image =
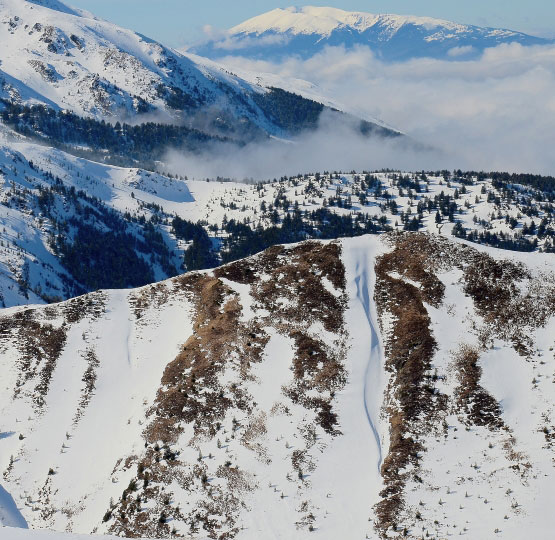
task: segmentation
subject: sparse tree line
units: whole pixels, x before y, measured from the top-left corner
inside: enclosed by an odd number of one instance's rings
[[[343,182],[340,173],[321,173],[280,178],[272,202],[266,201],[267,184],[257,184],[255,189],[262,201],[244,220],[224,218],[220,225],[203,221],[195,223],[167,213],[158,205],[138,202],[138,211],[121,213],[108,207],[99,199],[73,187],[68,187],[58,178],[29,162],[29,166],[42,176],[48,185],[38,185],[35,191],[17,188],[14,184],[2,203],[18,209],[28,208],[50,224],[50,247],[72,279],[66,279],[67,294],[74,295],[102,288],[136,287],[155,281],[155,268],[160,268],[166,277],[176,276],[179,272],[209,268],[254,254],[274,245],[297,242],[308,239],[330,239],[380,233],[394,230],[419,231],[426,221],[435,223],[438,228],[450,222],[453,235],[474,242],[510,250],[555,252],[555,238],[553,194],[554,178],[523,176],[524,185],[513,184],[520,176],[497,174],[496,188],[483,182],[475,201],[470,200],[469,187],[475,185],[479,176],[455,171],[426,172],[410,175],[387,172],[387,181],[381,181],[375,173],[354,174],[352,180]],[[495,208],[487,218],[474,216],[473,226],[463,225],[462,216],[469,213],[472,205],[487,201]],[[290,197],[286,188],[308,200],[317,199],[323,203],[318,207],[301,205]],[[443,178],[446,190],[430,194],[429,180],[431,176]],[[494,220],[501,220],[511,232],[494,232],[491,225]],[[369,204],[378,207],[382,215],[371,215],[361,210]],[[221,206],[237,210],[238,202],[221,200]],[[187,243],[186,247],[176,249],[171,236]],[[399,197],[408,198],[408,204],[398,204]],[[22,281],[26,289],[30,286],[28,277]],[[535,186],[541,186],[548,191],[541,191]]]

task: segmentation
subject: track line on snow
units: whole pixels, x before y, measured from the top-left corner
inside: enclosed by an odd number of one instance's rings
[[[368,396],[373,364],[376,360],[379,362],[381,358],[379,338],[375,329],[375,325],[372,319],[370,297],[368,289],[368,284],[369,278],[366,266],[361,270],[360,262],[356,262],[356,273],[355,282],[357,289],[357,297],[360,301],[363,307],[371,334],[371,346],[370,353],[365,373],[364,390],[364,406],[369,425],[374,435],[378,449],[379,458],[378,461],[378,472],[380,472],[383,459],[381,440],[377,429],[371,415],[368,403]]]

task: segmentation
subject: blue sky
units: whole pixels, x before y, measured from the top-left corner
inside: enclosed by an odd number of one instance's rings
[[[540,36],[555,37],[555,0],[349,0],[338,1],[330,0],[322,2],[307,0],[306,4],[293,1],[283,2],[264,0],[138,0],[65,0],[68,4],[83,8],[120,25],[140,32],[171,46],[181,46],[199,39],[202,35],[202,26],[211,25],[217,28],[228,28],[246,19],[278,7],[287,7],[291,5],[311,5],[332,6],[347,10],[367,11],[373,13],[388,13],[424,15],[447,19],[462,23],[509,28]]]

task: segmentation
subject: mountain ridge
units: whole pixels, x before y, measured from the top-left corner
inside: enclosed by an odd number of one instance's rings
[[[306,6],[301,8],[279,8],[252,18],[232,28],[221,38],[217,38],[195,46],[190,49],[194,53],[214,59],[236,55],[258,60],[279,61],[295,56],[306,59],[322,51],[327,46],[344,47],[349,50],[357,46],[368,46],[378,58],[387,61],[403,61],[421,57],[430,57],[444,59],[469,59],[478,57],[486,48],[513,42],[530,45],[553,44],[554,40],[539,38],[511,30],[473,26],[427,17],[349,12],[334,8]]]
[[[317,173],[286,177],[261,183],[244,183],[225,178],[207,179],[101,164],[39,144],[0,126],[0,222],[3,237],[0,246],[0,306],[58,301],[99,288],[117,288],[142,285],[176,275],[182,270],[206,268],[253,254],[277,243],[294,242],[307,238],[333,238],[398,230],[426,230],[511,250],[552,252],[555,248],[554,212],[555,180],[549,177],[454,171],[419,173],[383,172]]]

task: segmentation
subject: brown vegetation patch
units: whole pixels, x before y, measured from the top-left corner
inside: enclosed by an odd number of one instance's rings
[[[499,261],[492,258],[488,255],[475,253],[471,263],[464,267],[464,292],[471,297],[478,313],[482,316],[488,330],[492,335],[511,342],[516,351],[522,355],[527,355],[532,344],[525,328],[529,326],[537,327],[539,320],[535,316],[543,302],[531,302],[529,298],[521,293],[521,287],[525,279],[529,281],[532,277],[523,266],[509,261]]]
[[[552,272],[534,276],[524,264],[504,259],[495,259],[486,253],[462,244],[451,242],[447,238],[421,233],[405,233],[386,236],[386,241],[396,248],[389,256],[393,272],[397,264],[395,252],[399,252],[401,245],[404,263],[409,265],[410,271],[403,275],[421,284],[425,283],[425,276],[417,268],[421,263],[424,270],[430,272],[447,271],[456,268],[463,272],[462,285],[464,292],[471,298],[478,313],[483,319],[483,331],[511,343],[519,354],[528,355],[531,349],[530,330],[544,326],[551,317],[555,316],[555,276]],[[433,284],[433,277],[428,286],[421,288],[427,297],[426,301],[434,305],[434,291],[439,291]]]
[[[144,287],[131,293],[129,297],[129,302],[132,307],[137,320],[141,319],[146,310],[152,307],[158,308],[165,304],[170,297],[170,292],[166,284],[162,282]]]
[[[316,320],[322,323],[325,329],[330,332],[340,332],[343,324],[344,299],[334,295],[322,284],[322,277],[326,278],[342,293],[345,287],[345,272],[340,256],[340,246],[336,244],[320,244],[309,242],[300,245],[288,251],[286,256],[280,257],[269,254],[262,258],[263,272],[270,275],[270,280],[257,282],[252,294],[276,317],[281,317],[290,322],[299,322]],[[281,298],[290,299],[289,303],[282,305]]]
[[[241,387],[241,381],[247,378],[250,365],[260,361],[268,338],[255,321],[244,323],[240,320],[242,310],[237,294],[216,277],[206,274],[189,274],[174,280],[174,292],[188,296],[195,308],[193,332],[176,358],[166,366],[154,406],[148,413],[151,420],[144,433],[147,449],[139,465],[143,476],[148,471],[147,487],[142,498],[156,501],[156,508],[162,508],[167,495],[163,489],[178,477],[186,489],[204,489],[207,494],[206,501],[182,515],[167,507],[165,517],[188,522],[193,530],[204,530],[215,538],[233,529],[233,515],[238,511],[239,505],[236,490],[229,485],[227,490],[213,488],[208,482],[206,465],[202,463],[193,467],[192,473],[183,475],[182,467],[175,446],[184,424],[193,425],[195,439],[212,438],[217,435],[229,409],[251,412],[253,405]],[[170,531],[159,520],[158,510],[142,516],[139,521],[129,521],[129,506],[119,502],[118,508],[124,508],[124,517],[115,512],[110,531],[118,534],[131,532],[138,536],[152,536],[167,537]],[[135,308],[142,311],[159,292],[149,290],[135,301]],[[220,375],[227,369],[233,369],[238,375],[237,383],[222,385]],[[247,485],[243,473],[225,468],[230,482]],[[214,537],[215,531],[221,531],[220,535]]]
[[[82,379],[84,386],[82,390],[78,408],[73,421],[75,425],[81,418],[91,399],[95,389],[97,378],[96,369],[99,367],[100,363],[95,353],[94,349],[88,349],[85,354],[85,358],[87,365],[85,372]]]
[[[13,343],[19,353],[18,363],[19,375],[14,392],[14,398],[26,391],[32,398],[37,408],[42,409],[45,404],[45,400],[57,362],[65,346],[69,327],[88,317],[92,320],[97,319],[105,312],[106,293],[93,293],[84,296],[72,299],[56,306],[49,306],[39,309],[27,309],[19,311],[11,315],[0,318],[0,342],[6,344]],[[25,390],[25,386],[36,379],[34,388]],[[61,325],[50,324],[55,318],[63,321]]]
[[[421,285],[418,290],[421,295],[422,300],[435,307],[439,306],[443,299],[445,287],[441,281],[433,272],[439,270],[440,261],[433,260],[439,255],[434,251],[438,248],[432,243],[431,238],[426,235],[420,234],[416,235],[394,235],[394,249],[380,258],[379,263],[379,272],[383,275],[396,272],[402,277],[410,280]]]
[[[195,433],[213,437],[216,433],[217,422],[223,420],[227,410],[233,407],[244,409],[248,406],[240,391],[230,392],[220,385],[218,377],[233,356],[237,358],[240,365],[246,370],[251,363],[260,361],[267,339],[261,329],[248,327],[240,323],[241,307],[235,294],[218,279],[210,276],[194,278],[197,295],[194,300],[197,309],[194,325],[194,333],[184,345],[180,354],[165,368],[155,408],[151,413],[157,415],[146,431],[147,442],[152,444],[159,440],[165,443],[174,443],[180,432],[170,426],[181,421],[194,425]]]
[[[501,417],[501,408],[497,402],[480,384],[482,370],[479,364],[480,353],[478,349],[464,344],[455,355],[457,374],[459,385],[455,392],[458,409],[464,412],[469,422],[474,425],[487,427],[493,431],[503,427],[504,423]]]
[[[18,361],[19,375],[14,392],[14,397],[18,396],[27,382],[33,379],[38,379],[31,397],[39,410],[45,405],[45,399],[57,361],[63,350],[67,338],[65,322],[61,327],[57,328],[50,324],[41,323],[38,319],[40,311],[31,309],[18,312],[10,317],[0,319],[0,335],[4,338],[10,338],[14,340],[20,355]]]
[[[254,257],[229,264],[215,270],[214,275],[244,284],[250,284],[253,297],[266,309],[272,313],[274,319],[282,318],[290,322],[302,322],[315,319],[320,321],[329,332],[337,332],[341,329],[343,322],[344,299],[334,296],[323,284],[321,278],[326,277],[341,294],[345,288],[345,271],[340,257],[341,251],[340,245],[336,243],[323,244],[316,242],[306,242],[288,249],[282,246],[274,246]],[[280,300],[285,298],[292,301],[284,306]]]
[[[217,268],[214,272],[215,277],[220,278],[224,278],[237,283],[252,285],[256,280],[258,276],[257,270],[250,260],[245,259]]]
[[[386,367],[393,375],[388,392],[390,423],[390,450],[381,470],[386,484],[382,494],[383,499],[376,507],[378,531],[385,537],[389,528],[394,527],[404,503],[403,490],[409,475],[406,470],[409,465],[418,467],[418,453],[424,450],[418,436],[436,429],[433,423],[446,414],[447,396],[439,395],[433,384],[434,378],[427,374],[437,347],[430,330],[430,320],[425,303],[439,308],[443,300],[445,287],[436,274],[458,269],[462,272],[461,287],[472,300],[480,319],[472,323],[481,347],[489,345],[493,338],[503,339],[522,355],[530,354],[532,330],[544,325],[555,313],[555,275],[534,276],[525,266],[511,261],[497,260],[476,249],[428,234],[405,233],[385,235],[385,240],[391,247],[391,251],[378,259],[376,266],[376,289],[375,298],[381,322],[388,320],[391,324],[385,337]],[[482,372],[478,362],[479,350],[464,346],[456,357],[457,376],[460,384],[455,396],[457,410],[463,411],[470,423],[496,430],[505,429],[499,404],[480,384]],[[522,461],[525,457],[514,449],[516,443],[509,433],[505,448],[509,460]]]
[[[294,402],[316,412],[316,421],[328,434],[339,435],[337,415],[333,411],[333,393],[345,385],[346,377],[342,356],[333,353],[323,341],[310,335],[308,329],[313,322],[320,322],[327,331],[342,335],[346,302],[345,288],[346,284],[345,269],[341,260],[341,248],[339,243],[322,244],[310,241],[287,249],[282,246],[274,246],[258,256],[224,266],[215,271],[215,275],[237,282],[251,284],[251,294],[258,304],[272,314],[265,322],[273,325],[294,340],[297,349],[292,363],[296,381],[286,389],[286,395]],[[323,277],[327,279],[337,291],[336,296],[326,288],[322,282]],[[312,390],[321,393],[320,397],[307,397]]]
[[[332,397],[334,392],[343,387],[346,381],[346,371],[338,359],[331,356],[328,350],[322,342],[299,331],[293,331],[291,336],[296,342],[296,352],[293,362],[295,381],[285,389],[285,393],[293,402],[301,405],[307,409],[316,411],[316,421],[328,434],[335,435],[342,434],[337,428],[339,423],[337,416],[332,407]],[[311,397],[315,392],[320,394],[319,397]]]
[[[236,521],[243,504],[243,493],[254,489],[256,484],[248,473],[228,461],[216,471],[217,483],[208,478],[210,458],[199,454],[198,463],[181,463],[177,443],[185,425],[193,427],[193,437],[188,445],[193,448],[207,440],[226,436],[222,431],[231,411],[243,411],[250,419],[242,425],[234,419],[231,437],[255,453],[263,463],[270,462],[263,444],[266,433],[266,411],[260,411],[245,390],[243,383],[255,380],[250,367],[261,361],[269,338],[263,328],[272,327],[291,338],[295,344],[293,366],[295,381],[285,393],[295,402],[315,413],[311,426],[314,436],[307,438],[307,447],[314,445],[316,424],[333,436],[339,434],[337,416],[333,410],[334,392],[345,384],[346,376],[343,364],[343,315],[346,304],[344,268],[340,260],[340,245],[311,242],[288,249],[277,245],[257,256],[223,266],[212,273],[190,273],[172,280],[168,288],[169,295],[185,295],[194,307],[193,332],[175,359],[166,366],[154,406],[148,411],[149,423],[144,432],[146,447],[143,457],[138,458],[136,483],[143,485],[142,500],[148,500],[155,510],[145,513],[134,503],[119,501],[109,512],[110,532],[117,534],[166,537],[172,533],[158,523],[160,509],[164,507],[165,488],[177,479],[185,491],[204,491],[207,496],[186,511],[166,509],[166,516],[188,525],[190,534],[204,534],[210,538],[233,538],[237,533]],[[239,295],[224,280],[250,286],[254,313],[261,309],[263,314],[243,322]],[[149,305],[163,300],[166,293],[145,288],[132,299],[136,315],[139,319]],[[337,342],[332,348],[308,330],[315,323],[319,323],[327,330],[336,334]],[[293,467],[309,470],[314,466],[303,447],[296,451]],[[324,276],[338,289],[335,295],[321,282]],[[232,369],[235,375],[225,384],[221,382],[222,374]]]
[[[425,373],[431,369],[431,362],[437,348],[437,344],[430,330],[431,322],[424,303],[439,306],[443,298],[444,286],[430,270],[432,266],[426,256],[425,241],[420,236],[414,249],[406,237],[400,236],[393,245],[394,249],[377,260],[375,299],[381,322],[387,313],[392,319],[392,328],[385,342],[386,369],[393,374],[389,390],[390,447],[381,469],[385,486],[380,495],[383,499],[375,506],[377,531],[385,538],[389,529],[396,526],[399,515],[403,508],[403,495],[406,482],[413,473],[407,472],[411,465],[416,469],[418,465],[418,455],[423,449],[418,436],[430,431],[432,424],[445,412],[447,397],[438,393],[431,384]],[[390,275],[395,273],[417,283],[419,287]]]
[[[102,292],[98,292],[71,299],[63,304],[63,313],[68,324],[78,323],[86,317],[89,317],[93,320],[97,319],[105,312],[106,294]]]

